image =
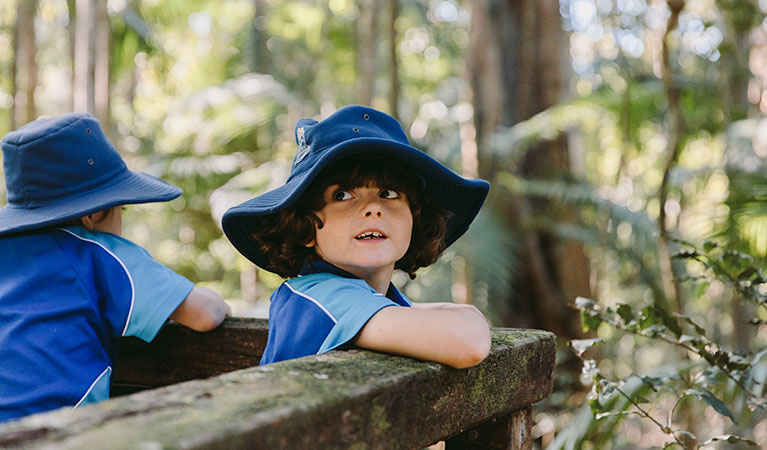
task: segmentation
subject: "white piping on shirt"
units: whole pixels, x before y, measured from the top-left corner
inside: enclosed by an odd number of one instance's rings
[[[112,369],[111,366],[107,366],[107,367],[92,383],[86,392],[78,402],[73,408],[73,409],[78,407],[87,397],[98,382],[107,372],[111,372]]]
[[[301,292],[295,290],[290,284],[286,282],[285,285],[287,285],[290,290],[297,295],[307,299],[315,304],[324,312],[329,316],[334,323],[337,323],[337,319],[317,300]]]
[[[125,336],[132,316],[132,312],[134,307],[135,293],[135,287],[130,273],[124,263],[112,252],[99,242],[89,239],[84,238],[66,229],[62,228],[58,228],[59,230],[64,231],[81,240],[95,244],[99,246],[118,261],[124,270],[130,282],[131,290],[131,297],[130,306],[124,329],[121,336]]]

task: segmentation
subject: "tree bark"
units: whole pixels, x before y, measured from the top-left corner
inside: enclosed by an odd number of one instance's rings
[[[265,0],[254,0],[254,20],[253,27],[251,31],[251,48],[249,66],[251,71],[259,73],[269,73],[270,61],[266,44],[267,36],[265,32],[267,16],[267,5]]]
[[[399,120],[398,108],[399,98],[399,82],[398,63],[396,21],[399,14],[399,7],[398,0],[390,0],[389,5],[388,27],[389,39],[389,60],[390,80],[389,103],[389,109],[391,114],[395,119]]]
[[[109,136],[111,132],[109,111],[110,99],[109,91],[110,67],[111,26],[109,16],[106,7],[106,1],[102,0],[98,0],[95,4],[96,26],[94,37],[95,37],[94,50],[94,115],[99,121],[105,133]]]
[[[69,41],[68,51],[69,50],[70,73],[71,79],[70,86],[73,88],[68,91],[68,110],[74,111],[74,89],[75,55],[76,29],[75,23],[76,21],[76,0],[67,0],[67,5],[69,20],[67,26],[67,33]]]
[[[372,102],[374,89],[377,47],[377,20],[379,13],[378,9],[379,3],[377,0],[359,0],[360,18],[357,22],[358,47],[357,50],[357,102],[362,105],[370,106]]]
[[[91,113],[95,113],[95,86],[93,81],[95,76],[95,51],[96,13],[95,0],[76,0],[75,44],[74,49],[74,76],[73,99],[73,111]]]
[[[35,119],[36,113],[34,92],[38,78],[38,68],[35,58],[37,51],[34,23],[37,9],[37,0],[23,0],[18,3],[16,24],[14,32],[14,54],[12,75],[13,91],[13,97],[12,130]]]
[[[560,24],[558,0],[509,0],[490,2],[475,0],[472,4],[471,42],[467,57],[474,110],[474,121],[479,159],[479,175],[491,181],[499,170],[514,171],[525,178],[570,178],[568,149],[564,138],[541,144],[529,150],[518,168],[500,167],[501,162],[491,152],[489,139],[498,126],[509,126],[526,119],[563,100],[564,70],[568,45]],[[549,234],[530,228],[532,217],[544,214],[560,222],[568,222],[574,215],[571,209],[548,202],[533,203],[518,197],[498,199],[510,225],[523,233],[522,260],[523,272],[522,279],[515,280],[517,296],[508,300],[513,306],[509,317],[505,318],[504,326],[531,326],[551,330],[563,337],[578,337],[582,335],[578,316],[567,306],[577,296],[590,296],[589,265],[582,245],[564,242]]]

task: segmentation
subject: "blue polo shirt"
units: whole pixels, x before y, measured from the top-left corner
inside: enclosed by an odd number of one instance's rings
[[[370,318],[382,308],[390,306],[410,307],[412,303],[391,283],[386,295],[377,292],[363,280],[324,261],[305,265],[298,277],[284,282],[272,295],[269,314],[269,330],[268,341],[261,361],[261,365],[310,355],[323,353],[343,346],[353,339]]]
[[[193,283],[153,260],[150,254],[138,245],[111,233],[91,232],[82,227],[45,229],[38,232],[0,238],[0,422],[30,414],[66,406],[75,406],[107,399],[112,366],[115,356],[120,336],[135,336],[150,342],[172,313],[191,291]]]

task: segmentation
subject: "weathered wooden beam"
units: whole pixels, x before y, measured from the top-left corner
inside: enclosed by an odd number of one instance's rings
[[[459,370],[435,363],[361,350],[337,351],[264,366],[240,370],[204,380],[197,380],[139,393],[76,409],[65,409],[36,415],[0,426],[0,447],[28,446],[64,448],[157,448],[164,447],[198,449],[230,448],[311,449],[361,448],[374,449],[420,448],[489,420],[520,410],[546,397],[551,392],[555,353],[554,337],[551,333],[529,330],[493,329],[491,355],[476,367]]]
[[[510,414],[490,419],[447,440],[445,450],[530,450],[532,446],[531,430],[533,425],[532,418],[532,406],[527,406]]]
[[[112,378],[113,392],[133,388],[133,390],[170,385],[190,380],[204,378],[258,365],[265,347],[268,333],[268,321],[264,319],[227,318],[223,324],[210,332],[201,333],[171,322],[163,328],[151,343],[147,343],[137,338],[122,338],[119,354]]]

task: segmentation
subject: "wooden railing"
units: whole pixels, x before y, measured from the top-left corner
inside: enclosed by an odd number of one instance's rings
[[[267,337],[267,321],[255,319],[227,319],[221,327],[209,333],[197,333],[176,325],[166,326],[151,344],[128,338],[123,343],[119,362],[113,374],[113,394],[158,387],[75,409],[65,408],[0,425],[0,447],[94,448],[291,449],[417,449],[445,439],[447,449],[530,449],[531,405],[551,393],[555,353],[554,335],[544,331],[493,328],[491,356],[475,367],[459,370],[439,364],[362,350],[335,351],[256,368]]]

